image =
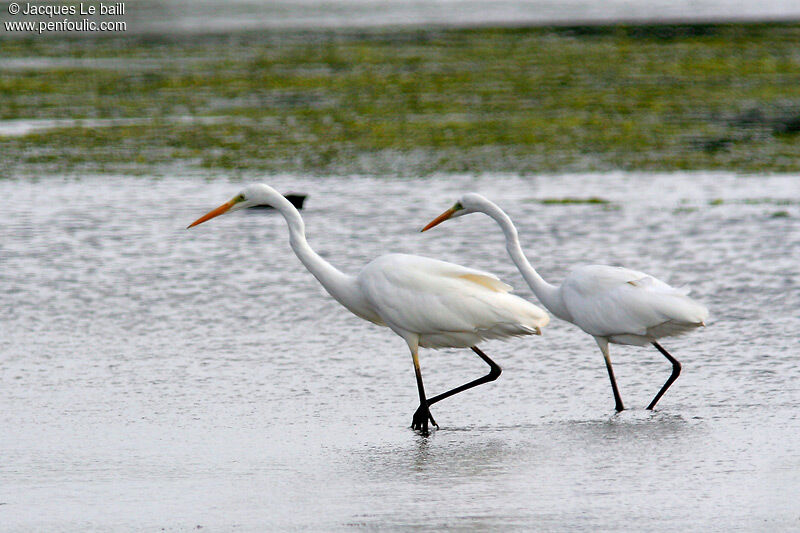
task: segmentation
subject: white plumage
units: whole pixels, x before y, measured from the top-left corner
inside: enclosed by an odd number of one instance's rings
[[[487,339],[497,339],[534,334],[549,321],[549,317],[538,307],[510,293],[511,288],[492,274],[425,257],[401,254],[388,254],[374,260],[364,267],[357,277],[358,286],[384,324],[403,336],[409,333],[417,334],[419,346],[433,348],[456,347],[471,347]]]
[[[607,338],[613,343],[644,346],[659,338],[676,335],[690,331],[703,324],[709,314],[705,307],[687,296],[688,290],[675,288],[647,274],[619,267],[599,265],[589,265],[572,270],[560,287],[560,293],[569,316],[565,318],[593,336]]]
[[[673,373],[647,408],[652,409],[660,398],[680,373],[680,364],[657,342],[659,338],[683,334],[704,325],[708,315],[706,307],[687,296],[689,290],[676,288],[644,273],[619,267],[596,265],[578,267],[570,272],[560,287],[547,284],[530,264],[522,251],[516,229],[509,217],[495,204],[478,194],[470,193],[426,226],[424,231],[448,219],[475,212],[482,212],[493,218],[501,227],[505,235],[508,253],[531,288],[544,306],[559,318],[573,323],[594,337],[604,356],[618,412],[624,409],[613,374],[608,347],[609,343],[640,345],[653,344],[673,365]]]
[[[349,310],[361,318],[390,328],[405,340],[412,354],[420,398],[420,406],[413,418],[412,427],[427,434],[429,421],[436,424],[429,412],[429,405],[459,392],[494,379],[500,374],[500,368],[475,346],[483,340],[537,334],[549,321],[548,315],[536,306],[509,293],[511,288],[492,274],[429,258],[402,254],[390,254],[379,257],[365,266],[357,276],[348,275],[335,268],[313,251],[306,241],[304,224],[298,210],[277,191],[263,184],[249,186],[231,200],[195,221],[191,227],[225,213],[257,205],[271,205],[284,216],[289,227],[291,247],[304,265],[320,282],[330,295]],[[418,346],[437,348],[452,347],[470,347],[491,367],[490,374],[432,398],[425,397],[418,358]]]

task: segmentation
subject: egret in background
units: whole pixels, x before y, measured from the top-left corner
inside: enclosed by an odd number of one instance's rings
[[[246,188],[232,199],[193,222],[189,228],[223,214],[259,205],[270,205],[283,215],[288,225],[291,246],[298,258],[335,300],[359,317],[379,325],[388,327],[405,340],[412,355],[421,406],[413,414],[412,427],[427,435],[429,422],[438,427],[429,410],[431,405],[448,397],[481,384],[495,380],[501,373],[501,368],[475,345],[484,340],[538,334],[549,321],[548,315],[538,307],[508,292],[512,289],[492,274],[429,258],[402,254],[388,254],[379,257],[368,264],[355,276],[343,273],[319,256],[306,241],[304,223],[297,209],[279,193],[267,185],[257,184]],[[490,368],[490,373],[432,398],[426,398],[418,357],[418,347],[443,348],[471,348]]]
[[[651,410],[680,374],[681,364],[656,341],[661,338],[683,334],[702,326],[709,315],[707,308],[687,296],[689,290],[675,288],[645,273],[614,266],[592,265],[575,268],[567,276],[559,288],[545,281],[529,263],[521,248],[516,228],[509,217],[495,204],[479,194],[470,193],[424,227],[425,231],[449,219],[477,212],[483,213],[494,219],[503,230],[509,255],[541,303],[558,318],[571,322],[594,337],[604,356],[618,413],[624,409],[613,372],[608,343],[644,346],[650,343],[672,363],[672,373],[646,409]]]

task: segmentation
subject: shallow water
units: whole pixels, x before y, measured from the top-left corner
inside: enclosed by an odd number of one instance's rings
[[[0,120],[0,136],[11,137],[20,137],[35,133],[62,128],[110,128],[122,126],[153,125],[154,120],[150,118],[118,118],[116,119],[22,119]],[[210,124],[235,121],[235,117],[221,116],[170,116],[161,119],[171,123],[196,124]]]
[[[228,530],[456,529],[463,530],[797,530],[800,526],[800,449],[798,331],[800,327],[800,183],[792,176],[752,177],[696,173],[685,175],[591,174],[575,176],[451,176],[426,179],[314,178],[274,177],[267,181],[280,190],[309,193],[304,214],[311,244],[338,267],[351,273],[380,253],[399,251],[428,255],[495,272],[526,297],[533,298],[505,254],[501,231],[486,217],[472,214],[421,235],[418,228],[471,189],[497,200],[516,221],[528,256],[546,278],[560,282],[569,266],[585,263],[623,264],[684,286],[712,310],[707,329],[662,343],[684,364],[683,373],[652,413],[642,410],[670,373],[670,364],[653,349],[612,346],[617,377],[628,411],[616,416],[602,357],[591,337],[555,318],[542,337],[486,343],[483,348],[505,368],[499,380],[437,404],[432,411],[442,428],[426,439],[408,429],[417,398],[413,370],[405,344],[389,331],[356,319],[331,300],[290,251],[284,220],[272,212],[237,213],[185,231],[187,223],[236,194],[242,183],[223,180],[104,177],[76,180],[0,181],[4,217],[0,230],[0,494],[0,529],[10,531],[162,528]],[[432,395],[485,373],[484,365],[468,350],[424,351],[420,354],[427,388]],[[542,198],[605,198],[610,204],[542,205]]]

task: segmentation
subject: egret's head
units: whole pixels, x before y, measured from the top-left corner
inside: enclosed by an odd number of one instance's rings
[[[220,215],[247,208],[259,205],[270,205],[274,207],[278,201],[286,201],[284,197],[274,189],[264,184],[254,184],[247,187],[227,202],[209,212],[198,219],[188,226],[187,229],[207,221]]]
[[[433,220],[420,231],[424,232],[449,219],[458,217],[479,211],[481,207],[488,202],[484,197],[476,193],[466,193],[449,209],[444,212]]]

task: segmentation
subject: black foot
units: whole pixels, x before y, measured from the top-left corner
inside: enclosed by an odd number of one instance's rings
[[[432,416],[427,405],[421,404],[414,414],[412,421],[412,429],[420,431],[421,434],[427,436],[429,433],[428,424],[429,420],[438,430],[438,425]]]
[[[616,412],[618,413],[626,409],[624,407],[622,404],[617,404],[615,408]]]

